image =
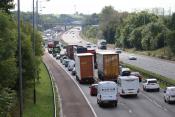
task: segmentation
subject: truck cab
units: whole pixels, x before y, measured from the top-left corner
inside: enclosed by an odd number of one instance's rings
[[[100,107],[101,106],[104,104],[108,104],[109,103],[113,105],[115,107],[117,106],[118,100],[118,91],[117,84],[115,82],[111,81],[102,81],[98,83],[97,96],[97,105],[98,103]]]

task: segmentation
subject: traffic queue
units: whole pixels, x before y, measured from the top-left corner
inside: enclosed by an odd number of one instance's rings
[[[154,90],[159,92],[160,88],[159,83],[156,78],[151,78],[143,80],[142,74],[141,76],[138,72],[133,72],[128,68],[121,67],[119,60],[119,54],[114,51],[110,50],[103,50],[89,47],[91,45],[89,44],[88,44],[88,48],[83,46],[81,46],[74,44],[70,44],[66,46],[66,51],[63,53],[59,52],[55,55],[56,59],[59,59],[62,64],[67,68],[80,84],[91,84],[89,88],[90,88],[90,95],[93,96],[97,96],[97,104],[99,104],[99,106],[103,106],[104,104],[108,104],[108,103],[116,107],[118,102],[118,95],[123,96],[133,96],[137,97],[140,91],[140,82],[142,82],[143,91],[147,91]],[[165,102],[172,103],[170,102],[175,102],[175,86],[170,86],[172,87],[167,87],[164,92],[164,98]]]

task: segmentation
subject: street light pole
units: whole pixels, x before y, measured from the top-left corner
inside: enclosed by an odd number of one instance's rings
[[[35,28],[35,12],[34,14],[35,11],[34,6],[35,8],[34,4],[34,0],[33,1],[33,20],[32,18],[33,22],[32,20],[33,25],[33,29],[32,42],[33,55],[34,61],[35,59],[35,32],[34,34],[35,30],[34,32]],[[35,81],[36,73],[35,75],[36,71],[35,64],[34,66],[34,76],[33,81],[34,79],[33,83],[34,81],[34,85],[33,89],[34,87],[33,92],[33,99],[35,105],[36,103],[36,90]]]
[[[22,91],[23,93],[22,86],[23,88],[22,83],[22,63],[21,48],[21,41],[20,26],[20,0],[18,0],[18,13],[17,11],[18,19],[18,53],[19,59],[18,57],[19,61],[19,94],[20,108],[20,117],[24,116],[23,115],[23,95]]]

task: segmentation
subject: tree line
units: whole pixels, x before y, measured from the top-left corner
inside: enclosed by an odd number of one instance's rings
[[[5,2],[1,2],[0,5],[0,75],[0,116],[5,117],[18,116],[18,107],[19,103],[18,99],[19,95],[19,74],[18,47],[17,26],[17,19],[14,18],[12,13],[10,12],[11,6],[9,8],[8,5],[14,0],[6,0]],[[35,48],[35,52],[36,56],[35,57],[33,56],[32,45],[32,29],[33,29],[30,23],[24,22],[21,19],[21,27],[20,25],[21,30],[22,52],[22,64],[23,86],[23,93],[25,93],[25,88],[33,86],[33,80],[34,78],[38,78],[35,71],[33,70],[39,71],[38,65],[39,67],[41,57],[43,53],[42,47],[41,42],[42,44],[42,38],[40,33],[35,30]]]
[[[90,37],[98,38],[102,38],[106,39],[109,44],[114,44],[119,47],[126,48],[134,48],[137,50],[155,50],[160,48],[167,47],[171,49],[171,51],[175,53],[175,39],[174,41],[175,33],[175,13],[174,13],[170,16],[165,15],[165,16],[161,15],[161,16],[147,11],[135,12],[131,13],[125,12],[119,12],[115,10],[112,6],[107,6],[102,9],[102,10],[100,14],[95,14],[96,17],[94,19],[94,14],[90,15],[84,22],[83,31],[84,34]],[[92,25],[98,25],[97,30],[95,30]],[[97,32],[94,36],[94,30]],[[88,33],[91,32],[90,34]],[[101,34],[100,36],[98,35]]]

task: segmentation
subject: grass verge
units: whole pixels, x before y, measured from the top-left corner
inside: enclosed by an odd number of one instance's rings
[[[33,103],[33,88],[31,87],[25,90],[27,91],[24,92],[28,92],[25,95],[24,100],[25,98],[24,107],[24,117],[53,117],[54,108],[53,103],[53,96],[51,83],[49,75],[46,68],[45,67],[43,63],[40,66],[40,74],[39,72],[40,79],[36,84],[36,104]]]
[[[165,88],[166,86],[175,85],[175,80],[173,80],[171,79],[158,74],[145,70],[141,68],[137,67],[136,66],[124,63],[124,67],[125,66],[131,69],[131,70],[140,72],[144,77],[145,78],[156,78],[160,83],[161,88]]]

